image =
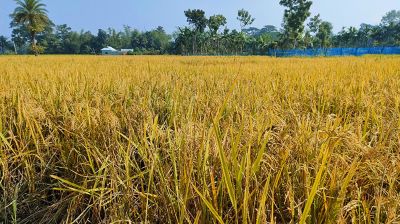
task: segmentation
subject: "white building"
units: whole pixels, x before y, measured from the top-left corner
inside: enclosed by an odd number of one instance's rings
[[[101,49],[102,56],[103,55],[119,55],[120,53],[120,52],[113,48],[109,46],[108,46],[105,48]]]
[[[121,49],[121,51],[120,52],[124,55],[128,54],[129,52],[133,52],[133,49]]]

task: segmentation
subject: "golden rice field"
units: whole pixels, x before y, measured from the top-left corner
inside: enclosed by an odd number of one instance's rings
[[[0,223],[400,223],[400,56],[380,56],[329,58],[206,57],[145,56],[119,57],[79,56],[0,56]]]

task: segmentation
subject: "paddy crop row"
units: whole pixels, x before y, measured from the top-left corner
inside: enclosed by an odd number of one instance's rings
[[[64,56],[18,57],[0,57],[0,223],[267,223],[395,223],[400,221],[400,57],[380,56],[337,58],[304,58],[228,57],[120,57]]]

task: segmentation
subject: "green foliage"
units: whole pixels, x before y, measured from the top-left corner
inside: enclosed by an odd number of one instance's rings
[[[250,13],[243,9],[238,11],[238,20],[241,22],[242,32],[238,32],[237,30],[230,30],[226,28],[221,32],[221,28],[227,23],[226,18],[222,15],[212,15],[208,20],[208,30],[204,30],[197,28],[199,23],[193,21],[202,21],[204,13],[198,10],[189,10],[185,11],[185,15],[188,16],[188,23],[193,27],[180,27],[174,36],[175,38],[173,50],[174,54],[191,55],[216,55],[261,54],[265,54],[267,47],[274,41],[278,40],[279,33],[276,27],[270,25],[266,26],[261,29],[253,28],[245,29],[245,27],[252,24],[254,20],[250,14]],[[250,30],[255,31],[252,34]],[[204,32],[199,32],[200,29]]]
[[[13,13],[9,16],[12,18],[11,26],[21,26],[25,28],[30,36],[31,48],[32,52],[36,54],[41,51],[40,47],[36,47],[36,35],[41,32],[43,32],[46,28],[51,22],[47,15],[47,11],[45,8],[46,5],[39,0],[15,0],[17,6]]]
[[[361,24],[360,28],[353,27],[345,28],[345,27],[337,34],[333,36],[333,45],[339,47],[362,47],[385,46],[400,46],[400,23],[392,23],[388,25],[384,25],[383,23],[379,25]]]
[[[314,34],[314,37],[312,41],[312,45],[313,47],[326,48],[330,47],[333,34],[333,27],[331,23],[320,19],[320,15],[319,14],[311,18],[309,23],[308,24],[309,29],[312,34]],[[308,34],[305,35],[309,35],[309,32]]]
[[[320,18],[320,14],[317,14],[317,15],[311,18],[309,24],[308,22],[308,26],[311,32],[313,33],[317,33],[322,22],[322,20]]]
[[[30,51],[34,54],[36,55],[41,54],[43,53],[45,49],[44,48],[44,47],[37,45],[31,45]]]
[[[9,53],[14,51],[13,47],[13,43],[10,41],[4,36],[0,36],[0,54],[4,54]]]
[[[200,33],[204,32],[205,27],[206,28],[208,20],[207,19],[205,16],[205,12],[203,10],[199,9],[190,9],[186,11],[184,11],[185,16],[187,17],[187,21],[189,24],[194,26],[195,31]]]
[[[203,10],[199,9],[189,9],[183,12],[187,18],[187,22],[193,27],[193,29],[191,33],[192,46],[191,46],[193,55],[194,54],[203,53],[202,39],[204,39],[204,35],[205,27],[206,29],[208,23],[208,19],[205,17],[205,13]]]
[[[243,9],[242,9],[238,11],[237,18],[239,20],[241,29],[242,30],[246,27],[252,24],[255,20],[247,10]]]
[[[210,16],[210,17],[208,21],[208,26],[211,32],[215,35],[222,26],[226,25],[227,21],[225,16],[224,18],[224,16],[219,14],[220,15],[216,15]]]
[[[317,34],[316,32],[316,36],[320,42],[320,46],[323,48],[331,47],[330,46],[330,42],[333,32],[332,34],[333,27],[331,23],[326,21],[322,21],[320,25]]]
[[[280,4],[285,7],[283,23],[284,33],[282,37],[282,43],[284,47],[290,48],[294,48],[299,47],[298,44],[302,39],[304,30],[304,23],[310,15],[310,9],[313,1],[307,0],[280,0]]]
[[[400,10],[396,11],[397,10],[392,10],[388,12],[387,12],[383,18],[382,17],[381,23],[385,26],[395,25],[400,23]]]

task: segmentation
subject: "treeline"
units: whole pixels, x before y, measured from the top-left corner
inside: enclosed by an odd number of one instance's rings
[[[133,49],[132,54],[170,54],[193,55],[230,55],[234,54],[249,55],[263,55],[270,49],[294,49],[347,47],[400,46],[400,11],[393,10],[387,13],[382,19],[381,23],[377,25],[361,24],[359,28],[354,27],[344,28],[336,34],[333,33],[333,27],[330,22],[322,20],[320,14],[312,16],[310,12],[312,1],[304,0],[280,0],[280,4],[286,8],[284,12],[282,29],[268,24],[261,28],[251,27],[255,19],[249,12],[243,9],[239,10],[237,14],[237,19],[240,24],[240,30],[231,30],[226,26],[227,18],[220,14],[208,16],[202,9],[190,9],[184,12],[187,19],[188,25],[180,28],[172,34],[167,34],[161,26],[149,31],[142,31],[126,26],[120,31],[110,28],[106,30],[99,29],[96,34],[86,31],[75,32],[67,25],[56,25],[48,18],[43,4],[38,0],[26,0],[16,2],[21,3],[11,15],[12,21],[10,25],[13,29],[10,40],[0,35],[0,53],[17,53],[22,54],[30,52],[52,54],[99,54],[101,49],[106,46],[111,46],[117,49]],[[23,20],[24,17],[31,18],[32,14],[39,15],[40,20],[33,23],[29,19]]]
[[[38,46],[40,46],[39,53],[54,54],[99,54],[101,49],[106,46],[112,46],[118,49],[133,49],[135,54],[165,54],[171,52],[171,36],[166,33],[161,26],[151,31],[141,32],[126,25],[123,31],[117,31],[112,28],[105,30],[99,29],[95,35],[88,31],[81,31],[79,32],[73,31],[67,24],[54,26],[54,25],[49,26],[35,37]],[[22,27],[13,29],[11,41],[2,36],[0,38],[0,49],[3,49],[2,52],[7,52],[23,54],[31,51],[31,46],[29,40],[29,33]]]

